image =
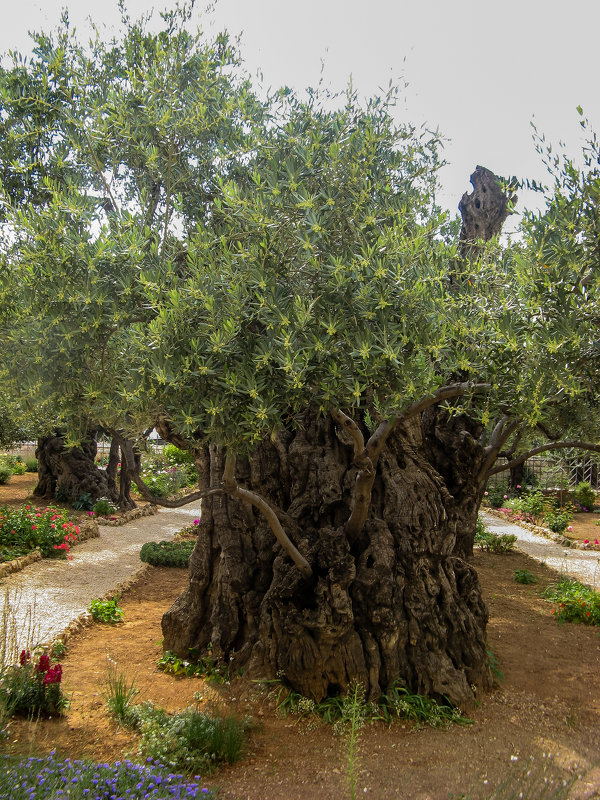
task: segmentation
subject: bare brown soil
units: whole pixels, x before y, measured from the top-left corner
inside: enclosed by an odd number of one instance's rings
[[[0,486],[0,505],[20,505],[30,499],[33,491],[37,483],[37,473],[26,473],[22,475],[12,475],[7,483]]]
[[[532,756],[541,767],[544,754],[552,753],[553,771],[586,772],[572,797],[600,799],[600,694],[597,690],[600,647],[598,629],[567,624],[560,626],[551,618],[551,605],[539,597],[540,590],[556,577],[551,571],[519,554],[499,555],[477,553],[475,560],[490,611],[489,644],[505,677],[497,690],[480,698],[480,706],[471,714],[474,725],[440,730],[404,723],[368,724],[362,729],[357,766],[358,773],[357,796],[386,799],[443,800],[466,793],[479,798]],[[214,686],[196,678],[175,678],[158,671],[155,664],[161,653],[160,616],[187,583],[187,570],[155,568],[122,598],[125,624],[114,626],[95,624],[71,639],[64,662],[64,687],[71,697],[71,706],[65,718],[34,722],[12,721],[8,747],[12,752],[57,751],[60,755],[112,761],[137,751],[136,735],[121,729],[108,717],[102,695],[108,654],[140,689],[139,700],[149,699],[173,711],[193,703],[194,692],[243,716],[250,714],[258,725],[250,736],[247,754],[237,765],[223,768],[208,778],[206,784],[218,787],[221,800],[336,800],[349,796],[345,740],[319,721],[277,716],[273,701],[257,685],[239,679],[230,686]],[[527,568],[540,580],[532,587],[514,583],[513,570]]]
[[[587,512],[575,514],[569,524],[574,530],[567,532],[566,536],[570,539],[582,543],[587,539],[592,546],[596,540],[600,541],[600,525],[596,524],[600,519],[600,514],[596,513]]]

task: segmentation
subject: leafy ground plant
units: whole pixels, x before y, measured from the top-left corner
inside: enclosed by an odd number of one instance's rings
[[[552,612],[553,616],[560,622],[574,622],[592,625],[600,625],[600,594],[591,588],[573,579],[563,578],[558,583],[548,587],[544,592],[543,596],[556,604]]]
[[[536,583],[538,579],[527,569],[522,570],[518,569],[514,571],[513,575],[515,582],[526,585]]]
[[[111,624],[116,624],[122,622],[124,613],[122,608],[118,606],[118,597],[106,600],[96,599],[91,602],[88,610],[94,620],[104,623]]]
[[[157,566],[181,567],[183,568],[188,566],[190,557],[195,545],[195,541],[190,540],[147,542],[142,547],[140,551],[140,559],[144,562]]]
[[[396,719],[404,719],[420,724],[426,724],[432,727],[443,727],[452,723],[463,725],[472,724],[472,720],[462,715],[461,711],[448,703],[439,703],[434,699],[421,695],[410,693],[405,687],[394,685],[377,701],[365,704],[365,719],[371,721],[382,720],[389,723]],[[271,681],[261,681],[264,685],[274,684],[276,691],[275,700],[278,711],[284,715],[293,714],[301,717],[311,714],[315,714],[328,723],[336,724],[347,716],[348,695],[328,698],[319,703],[288,688],[278,679]]]
[[[172,797],[187,800],[194,798],[213,800],[215,796],[212,791],[202,787],[197,778],[192,779],[186,778],[150,761],[142,765],[129,760],[117,761],[114,765],[93,763],[81,760],[74,761],[58,759],[52,754],[43,758],[13,758],[0,755],[0,796],[18,800],[55,800],[66,796],[74,800],[104,800],[108,798],[127,798],[131,800],[167,800]]]
[[[244,742],[244,734],[249,724],[248,720],[240,721],[232,716],[224,716],[219,713],[206,713],[194,707],[190,707],[179,713],[171,714],[149,702],[132,707],[132,718],[141,735],[139,750],[140,755],[163,765],[190,773],[208,773],[220,763],[234,763],[240,758]]]
[[[229,683],[231,679],[231,675],[228,665],[218,662],[210,656],[206,656],[194,661],[182,659],[174,653],[170,651],[165,651],[157,663],[158,668],[165,672],[176,676],[195,677],[201,677],[209,681],[216,683]]]

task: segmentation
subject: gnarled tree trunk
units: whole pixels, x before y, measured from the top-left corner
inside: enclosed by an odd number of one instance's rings
[[[110,488],[106,472],[98,468],[95,463],[97,448],[95,436],[90,436],[81,443],[80,447],[67,449],[62,435],[58,433],[53,436],[49,436],[39,439],[36,454],[38,461],[38,483],[33,494],[46,498],[56,498],[58,488],[59,496],[68,502],[76,501],[83,493],[88,493],[93,501],[104,496],[116,502],[118,495],[115,490]]]
[[[359,539],[350,543],[343,527],[349,516],[357,470],[353,463],[353,448],[329,419],[307,421],[305,428],[262,444],[251,460],[238,466],[238,483],[264,496],[276,508],[283,527],[313,568],[313,578],[305,579],[276,542],[269,526],[251,507],[225,495],[204,499],[199,538],[190,563],[190,586],[163,618],[164,647],[186,657],[205,652],[210,644],[212,655],[229,659],[234,667],[244,667],[253,678],[271,678],[281,674],[294,689],[317,700],[344,690],[353,679],[362,682],[373,698],[397,681],[415,691],[467,706],[474,700],[474,686],[489,685],[485,631],[487,616],[474,569],[455,553],[460,512],[442,476],[425,457],[420,422],[394,433],[380,457],[369,516]],[[220,483],[223,471],[223,455],[211,449],[201,481],[207,486]]]

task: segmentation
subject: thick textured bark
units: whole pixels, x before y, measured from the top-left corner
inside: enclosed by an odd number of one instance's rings
[[[477,257],[478,250],[475,244],[478,240],[487,241],[500,234],[504,223],[510,212],[510,204],[516,203],[516,196],[509,198],[504,194],[500,182],[493,172],[482,166],[478,166],[469,178],[473,188],[473,193],[464,193],[458,207],[462,217],[462,225],[460,235],[460,245],[461,257]]]
[[[93,501],[104,496],[116,502],[117,494],[110,489],[106,472],[98,468],[95,463],[97,448],[95,436],[91,436],[84,440],[78,448],[67,449],[64,445],[64,438],[59,434],[38,439],[36,454],[38,461],[38,483],[34,492],[38,497],[55,498],[58,487],[60,496],[69,502],[76,500],[84,493],[89,493]]]
[[[120,449],[117,440],[112,437],[111,441],[108,461],[106,469],[106,473],[109,489],[113,493],[118,493],[117,475],[120,459]]]
[[[379,459],[369,513],[362,533],[350,543],[346,530],[358,468],[353,462],[354,447],[330,419],[307,421],[305,428],[264,443],[249,462],[238,462],[237,481],[267,499],[275,509],[288,535],[313,568],[313,577],[306,580],[277,543],[265,519],[247,504],[222,494],[204,500],[198,543],[190,561],[190,586],[163,618],[164,647],[185,656],[206,652],[210,643],[212,655],[229,659],[234,667],[244,667],[252,678],[271,678],[281,674],[293,688],[317,700],[344,690],[353,679],[364,683],[369,697],[375,697],[398,680],[412,690],[467,706],[474,700],[474,687],[489,684],[485,632],[487,616],[474,569],[454,554],[460,513],[442,475],[429,463],[424,452],[419,418],[410,427],[393,433]],[[223,474],[223,454],[213,450],[205,452],[200,489],[219,484]]]
[[[481,471],[485,460],[485,451],[479,441],[482,433],[482,425],[468,416],[449,416],[445,410],[436,407],[427,411],[423,416],[422,426],[423,432],[423,454],[436,471],[440,474],[449,493],[452,497],[457,519],[457,527],[454,554],[462,559],[470,559],[473,554],[473,544],[478,512],[485,489],[487,478]]]

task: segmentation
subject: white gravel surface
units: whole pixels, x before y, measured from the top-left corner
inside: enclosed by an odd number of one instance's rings
[[[0,609],[5,606],[7,593],[11,606],[16,607],[17,625],[25,637],[28,615],[32,615],[35,623],[35,642],[50,642],[86,610],[93,599],[100,598],[131,577],[143,565],[138,556],[141,546],[148,541],[171,540],[177,532],[200,516],[200,506],[186,506],[179,509],[161,509],[157,514],[138,518],[120,527],[100,526],[100,536],[86,541],[71,549],[72,560],[44,559],[29,565],[23,570],[0,579]]]
[[[481,513],[481,517],[490,531],[496,534],[513,534],[517,536],[517,549],[538,561],[542,561],[558,572],[576,579],[595,588],[600,588],[600,552],[591,550],[577,549],[565,547],[547,538],[520,526],[510,523],[490,514]]]

